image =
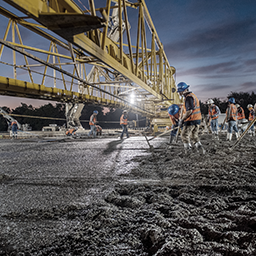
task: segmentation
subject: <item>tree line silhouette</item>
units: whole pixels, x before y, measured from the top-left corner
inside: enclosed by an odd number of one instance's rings
[[[5,106],[1,107],[8,113],[20,115],[42,117],[50,117],[54,119],[40,119],[27,117],[23,117],[13,116],[20,124],[30,124],[33,130],[42,130],[42,126],[47,126],[50,124],[57,124],[57,126],[61,126],[67,123],[65,120],[57,120],[60,119],[65,119],[65,104],[57,103],[55,106],[49,103],[38,108],[33,107],[32,105],[28,105],[22,102],[20,106],[13,109]],[[94,109],[99,112],[97,117],[99,124],[103,129],[120,128],[119,120],[123,110],[119,109],[111,108],[106,112],[104,107],[91,105],[85,105],[80,118],[82,124],[85,129],[89,129],[89,125],[88,121]],[[238,92],[231,92],[227,98],[234,97],[237,103],[243,108],[245,112],[246,118],[248,118],[249,112],[247,108],[248,104],[256,104],[256,95],[253,91],[250,95],[250,93]],[[129,120],[139,120],[139,127],[143,127],[146,125],[146,121],[145,117],[129,112]],[[219,107],[221,112],[225,113],[227,106],[227,100],[221,100],[218,98],[213,98],[214,103]],[[0,116],[0,131],[7,131],[8,125],[5,119],[1,114]],[[202,114],[208,114],[208,107],[206,103],[200,102],[200,105]]]
[[[256,102],[256,95],[253,91],[251,94],[247,92],[231,92],[227,97],[228,99],[232,97],[235,99],[236,104],[238,104],[244,109],[246,118],[248,119],[249,113],[248,109],[247,108],[248,104],[250,104],[254,105]],[[212,98],[214,102],[215,106],[216,104],[220,109],[221,113],[225,113],[228,105],[227,100],[223,100],[223,101],[218,98]],[[206,103],[204,103],[200,102],[200,106],[202,114],[208,114],[208,107]]]

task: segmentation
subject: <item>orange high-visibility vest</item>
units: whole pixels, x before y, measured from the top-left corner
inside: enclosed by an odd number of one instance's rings
[[[213,105],[213,106],[209,108],[209,115],[212,120],[214,120],[218,118],[219,116],[218,115],[214,117],[213,117],[216,113],[217,115],[216,105]]]
[[[242,107],[240,107],[241,111],[241,113],[238,112],[237,114],[237,118],[238,120],[245,119],[245,115],[244,111]]]
[[[251,121],[253,120],[255,116],[253,115],[255,114],[253,108],[249,108],[249,112],[250,110],[249,115],[249,116],[248,120]]]
[[[193,110],[191,115],[185,120],[184,120],[185,122],[190,121],[194,121],[203,119],[202,118],[200,108],[200,104],[198,99],[195,94],[194,94],[191,92],[185,96],[186,98],[190,96],[192,96],[194,100],[194,110]],[[184,106],[186,110],[185,102],[184,105]]]
[[[97,116],[91,115],[89,123],[89,125],[95,125],[97,120],[96,117]]]
[[[169,116],[173,125],[178,123],[177,122],[175,119],[179,120],[180,114],[180,108],[178,112],[179,113],[174,114],[176,115],[170,115],[169,113]]]
[[[233,104],[231,103],[229,107],[227,108],[226,113],[227,121],[235,121],[238,119],[236,118],[237,112],[237,107]]]
[[[121,124],[126,125],[128,124],[128,120],[127,115],[125,119],[124,118],[124,114],[122,114],[122,116],[120,118],[120,125],[123,125]]]

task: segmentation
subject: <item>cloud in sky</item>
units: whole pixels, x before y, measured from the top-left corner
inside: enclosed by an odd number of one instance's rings
[[[239,54],[239,55],[251,53],[254,47],[255,49],[256,34],[254,33],[256,29],[256,19],[252,19],[248,20],[242,21],[226,24],[218,24],[217,26],[206,29],[199,31],[192,31],[188,33],[186,38],[181,38],[178,40],[165,45],[165,50],[170,58],[180,58],[184,59],[197,58],[205,58],[212,57],[216,58],[216,56],[223,57],[228,57],[233,54]]]
[[[146,3],[159,37],[164,46],[164,49],[170,64],[176,68],[176,82],[183,81],[188,82],[202,100],[205,100],[211,97],[224,97],[232,91],[255,91],[256,85],[255,77],[256,63],[256,57],[255,53],[256,45],[256,15],[255,17],[256,4],[256,0],[216,0],[212,1],[200,0],[185,0],[181,1],[173,0],[161,0],[155,1],[145,0]],[[76,4],[82,3],[88,7],[88,0],[74,0]],[[23,31],[24,39],[32,40],[31,34]],[[106,0],[99,0],[94,3],[105,5]],[[136,27],[138,24],[131,21],[132,28]],[[3,36],[3,29],[0,25],[0,32]],[[45,43],[39,40],[37,45]],[[136,42],[136,28],[134,32]],[[9,6],[5,2],[5,6]]]

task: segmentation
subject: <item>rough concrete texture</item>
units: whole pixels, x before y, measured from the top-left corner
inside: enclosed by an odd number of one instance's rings
[[[230,152],[229,147],[236,142],[226,142],[223,134],[220,141],[213,141],[209,135],[201,135],[201,141],[207,150],[206,155],[201,155],[194,150],[189,156],[184,156],[181,142],[170,147],[165,144],[169,139],[160,137],[149,142],[155,147],[151,152],[144,137],[133,137],[121,141],[115,138],[76,140],[14,140],[0,140],[0,255],[52,256],[57,255],[73,256],[80,255],[144,255],[164,256],[177,255],[256,255],[256,138],[247,136],[235,150]]]

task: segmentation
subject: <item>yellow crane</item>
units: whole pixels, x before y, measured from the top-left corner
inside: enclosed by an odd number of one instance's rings
[[[0,7],[0,15],[4,16],[6,21],[6,29],[4,35],[0,41],[0,65],[12,67],[13,73],[12,77],[0,76],[0,94],[14,96],[58,101],[70,104],[81,104],[90,103],[104,106],[130,109],[134,112],[139,113],[149,118],[154,125],[166,124],[168,118],[166,109],[170,104],[182,102],[176,90],[174,78],[175,68],[170,65],[144,0],[133,2],[125,0],[106,0],[106,5],[95,6],[104,1],[89,0],[87,6],[79,0],[4,0],[10,8]],[[26,70],[26,78],[23,71]],[[12,52],[11,56],[9,48]]]

